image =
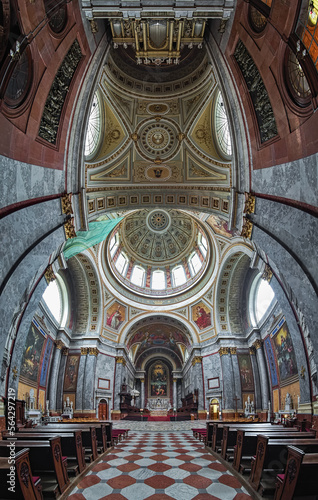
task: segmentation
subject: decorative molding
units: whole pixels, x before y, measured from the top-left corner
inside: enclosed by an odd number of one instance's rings
[[[44,275],[45,278],[48,285],[56,279],[56,277],[55,275],[51,264],[49,264],[46,269]]]
[[[58,70],[46,100],[42,116],[38,136],[48,142],[55,145],[56,143],[63,106],[68,94],[71,82],[77,67],[82,57],[81,49],[78,41],[75,40]]]
[[[221,356],[229,354],[229,348],[227,347],[221,347],[218,352],[219,352],[220,357]]]
[[[202,356],[195,356],[192,360],[192,366],[195,366],[195,364],[200,363],[201,365],[202,361]]]
[[[232,355],[236,355],[237,353],[237,347],[231,347],[229,348],[230,350],[230,354]]]
[[[269,284],[272,278],[273,274],[271,267],[266,262],[265,267],[263,273],[261,277],[263,280],[268,282]]]
[[[99,352],[97,348],[95,347],[89,347],[88,350],[88,354],[91,355],[97,356]]]
[[[81,355],[87,355],[88,353],[88,348],[86,347],[81,347]]]
[[[116,358],[116,363],[124,364],[123,365],[124,367],[126,364],[126,359],[125,361],[124,357],[119,356],[117,357]]]
[[[256,353],[256,348],[254,346],[250,346],[252,347],[249,347],[249,354],[251,355],[255,355]]]
[[[69,349],[68,348],[64,346],[62,349],[62,355],[67,356],[69,351]]]
[[[60,340],[56,340],[55,343],[56,348],[60,350],[64,347],[65,347],[64,343]]]

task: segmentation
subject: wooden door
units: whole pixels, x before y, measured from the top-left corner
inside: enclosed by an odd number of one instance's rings
[[[102,400],[99,404],[98,413],[98,419],[101,420],[107,420],[108,418],[108,413],[107,402],[103,401]]]

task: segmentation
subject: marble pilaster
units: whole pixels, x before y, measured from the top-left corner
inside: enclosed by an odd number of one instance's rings
[[[123,377],[124,368],[126,363],[124,358],[120,356],[119,356],[117,357],[116,358],[116,367],[115,380],[114,397],[114,410],[120,410],[120,395]]]
[[[83,399],[84,381],[84,377],[86,365],[87,356],[88,352],[88,348],[81,348],[81,355],[79,363],[78,374],[77,378],[76,395],[75,406],[76,410],[74,411],[81,411],[84,409],[83,406]]]
[[[262,410],[268,410],[269,392],[269,388],[268,373],[266,365],[262,342],[260,340],[256,340],[253,345],[256,350],[256,355],[259,374],[261,391],[261,404]]]
[[[177,408],[177,379],[174,378],[173,381],[173,408]]]
[[[204,410],[203,386],[202,364],[202,357],[200,356],[195,356],[192,360],[194,384],[194,389],[198,389],[198,410]]]
[[[56,411],[57,407],[56,405],[58,377],[62,353],[62,349],[65,345],[60,341],[55,341],[55,348],[52,365],[50,372],[49,395],[49,409],[52,411]]]
[[[233,369],[232,362],[230,354],[228,347],[222,347],[219,351],[220,359],[221,357],[221,362],[223,378],[223,410],[234,410],[233,405],[234,407],[234,399],[235,395],[234,390]]]
[[[89,348],[87,357],[86,355],[85,374],[83,388],[83,411],[90,411],[94,409],[95,401],[94,394],[97,357],[98,352],[96,348]]]
[[[140,379],[141,387],[140,406],[143,410],[144,409],[145,401],[145,381],[144,379]]]
[[[238,410],[243,408],[242,397],[241,384],[240,373],[237,355],[237,348],[235,347],[231,347],[230,350],[231,359],[232,365],[232,369],[234,385],[234,392],[235,396],[233,397],[238,398],[236,403],[234,403],[234,409],[237,408],[237,411]]]
[[[63,396],[64,378],[67,359],[68,354],[68,350],[66,347],[62,347],[61,352],[62,350],[62,355],[60,360],[58,376],[57,380],[56,397],[56,410],[58,411],[62,411],[63,407]]]
[[[256,411],[263,408],[262,407],[261,386],[260,376],[258,366],[256,355],[256,350],[254,346],[253,345],[250,349],[250,356],[252,367],[254,380],[255,394],[255,404],[254,406]]]

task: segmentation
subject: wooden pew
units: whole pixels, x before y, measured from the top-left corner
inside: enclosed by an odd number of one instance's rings
[[[250,471],[251,467],[251,458],[255,455],[257,444],[257,436],[261,433],[258,431],[247,431],[243,429],[238,429],[236,443],[234,450],[233,468],[243,474],[248,470]],[[302,439],[315,437],[315,433],[309,433],[290,431],[294,428],[284,428],[278,429],[273,428],[271,431],[266,431],[266,435],[272,438],[281,439]]]
[[[318,487],[317,486],[318,464],[318,453],[306,453],[302,450],[294,446],[288,446],[288,452],[287,461],[284,474],[278,475],[277,478],[274,500],[289,500],[297,496],[301,496],[302,499],[308,496],[317,498]]]
[[[85,449],[86,458],[88,461],[95,460],[98,456],[97,444],[96,433],[96,428],[91,426],[86,428],[84,426],[82,429],[82,442]],[[59,435],[73,431],[79,430],[78,428],[68,427],[61,427],[58,423],[57,425],[41,426],[37,426],[32,429],[32,432],[39,433],[47,433],[49,428],[49,432]],[[20,429],[19,432],[24,433],[29,429]]]
[[[104,452],[105,450],[112,445],[112,422],[103,421],[95,422],[83,422],[79,423],[73,422],[66,422],[64,421],[58,424],[54,423],[50,424],[50,423],[44,424],[49,427],[53,425],[53,426],[57,427],[61,426],[61,428],[66,427],[70,427],[74,428],[81,429],[89,427],[96,427],[96,433],[99,445],[102,446]]]
[[[29,454],[29,449],[25,448],[10,456],[10,457],[14,459],[14,476],[13,484],[8,483],[10,480],[10,472],[12,471],[8,456],[0,458],[0,484],[2,485],[1,494],[1,498],[4,500],[9,500],[13,499],[18,500],[24,499],[25,500],[43,500],[41,478],[33,475],[30,463]],[[14,490],[9,490],[13,486]]]
[[[223,429],[224,425],[229,425],[229,423],[222,423],[218,422],[212,424],[213,428],[212,437],[212,450],[216,452],[216,447],[221,445],[221,441],[223,436]],[[272,424],[266,422],[262,423],[263,422],[240,423],[232,422],[237,428],[258,429],[266,431],[267,427],[272,427]],[[207,434],[207,440],[209,437],[208,432]],[[280,428],[283,426],[276,426]]]
[[[66,433],[62,432],[59,434],[55,432],[50,432],[40,433],[40,440],[47,440],[54,436],[59,435],[61,439],[61,443],[63,456],[67,456],[68,468],[68,475],[77,475],[86,469],[85,453],[82,442],[82,433],[81,429],[76,431],[69,431]],[[39,433],[35,432],[31,429],[26,429],[30,432],[18,432],[14,434],[14,438],[20,440],[33,440],[39,439]],[[13,437],[7,432],[3,432],[3,439],[9,440]],[[71,464],[75,462],[75,467]]]
[[[308,436],[307,439],[297,439],[293,438],[287,439],[281,439],[271,438],[265,435],[258,435],[256,453],[255,457],[252,457],[251,466],[251,473],[248,481],[256,492],[259,488],[261,479],[263,483],[262,488],[263,493],[267,489],[274,478],[276,478],[277,473],[283,473],[286,462],[287,446],[295,446],[302,449],[307,452],[313,452],[318,451],[318,440],[313,437],[308,438],[311,433],[303,433]],[[281,466],[274,469],[274,465]]]
[[[59,492],[62,493],[67,488],[69,481],[67,470],[67,458],[62,455],[61,441],[59,435],[51,438],[48,440],[39,440],[31,441],[18,440],[14,441],[14,448],[19,449],[28,448],[29,450],[30,464],[33,472],[41,477],[43,493],[50,493],[54,495]],[[0,455],[6,456],[6,449],[8,449],[8,440],[0,440]]]

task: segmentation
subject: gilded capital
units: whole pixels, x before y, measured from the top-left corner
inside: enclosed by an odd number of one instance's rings
[[[237,353],[237,347],[230,347],[230,354],[232,355],[236,355]]]
[[[268,284],[271,280],[273,275],[273,273],[270,266],[266,262],[265,267],[265,268],[261,277],[263,280],[268,282]]]
[[[254,213],[255,211],[255,196],[249,193],[245,193],[245,201],[244,212],[248,214]]]
[[[64,194],[61,198],[61,203],[62,213],[67,215],[71,215],[73,213],[71,201],[72,194],[71,193],[69,194]]]
[[[74,218],[71,218],[65,222],[64,227],[66,239],[71,239],[77,236],[76,235],[74,224]]]
[[[192,364],[193,366],[198,363],[202,363],[202,356],[195,356],[192,360]]]
[[[173,380],[173,383],[177,383],[177,379],[175,377]]]
[[[97,356],[98,354],[98,349],[95,347],[89,347],[88,351],[89,350],[88,354],[89,352],[89,355],[92,355]]]
[[[68,348],[64,346],[62,349],[62,355],[67,356],[68,354],[69,349]]]
[[[243,218],[243,225],[241,233],[241,236],[245,238],[251,239],[252,231],[253,227],[253,223],[249,220],[245,218]]]
[[[63,342],[60,340],[56,340],[55,342],[56,348],[60,350],[64,347],[65,347]]]
[[[221,356],[225,355],[229,353],[229,348],[227,347],[221,347],[219,350],[219,355]]]
[[[140,381],[142,384],[146,381],[144,379],[140,379]]]
[[[116,358],[116,363],[120,363],[124,365],[124,366],[126,365],[126,361],[125,361],[124,357],[119,357],[121,356],[117,357]]]
[[[88,348],[84,347],[81,347],[81,355],[87,355],[88,353]]]
[[[262,341],[258,339],[253,343],[253,347],[254,346],[256,350],[261,348],[262,346]]]
[[[256,351],[255,347],[254,346],[250,346],[252,347],[249,347],[249,354],[251,355],[255,355]]]
[[[44,275],[45,278],[47,283],[48,284],[52,282],[56,279],[56,277],[55,275],[51,264],[49,264],[46,269]]]

